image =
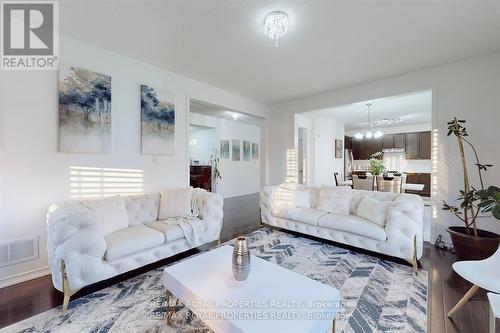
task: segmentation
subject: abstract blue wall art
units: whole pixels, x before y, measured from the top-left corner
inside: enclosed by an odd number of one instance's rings
[[[145,155],[174,155],[175,151],[175,98],[174,94],[164,91],[156,89],[146,85],[141,85],[141,152]]]
[[[232,160],[235,161],[240,161],[240,140],[237,140],[233,139],[232,142]]]
[[[69,153],[96,153],[105,154],[111,152],[111,77],[106,75],[80,68],[61,64],[59,71],[59,151]]]
[[[258,154],[259,156],[258,149],[258,143],[252,143],[252,159],[258,159]]]
[[[249,141],[244,140],[243,143],[243,160],[246,161],[250,161],[251,157],[251,142]]]
[[[229,140],[221,140],[220,155],[221,158],[228,159],[229,157]]]

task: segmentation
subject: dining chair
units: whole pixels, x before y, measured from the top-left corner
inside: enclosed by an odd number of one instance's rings
[[[452,266],[454,271],[462,277],[472,283],[473,285],[462,298],[449,312],[446,316],[450,317],[463,307],[467,302],[477,291],[480,288],[496,293],[500,293],[500,246],[493,255],[486,259],[480,260],[472,260],[455,262]]]
[[[500,320],[500,294],[488,293],[487,296],[490,304],[490,308],[489,329],[489,333],[495,333],[496,331],[496,319],[499,318]]]
[[[377,191],[385,192],[400,193],[401,193],[402,185],[402,178],[399,176],[394,176],[393,179],[385,179],[381,176],[377,176],[376,178],[377,186]]]
[[[336,187],[337,186],[339,186],[338,177],[338,172],[334,172],[334,178]]]
[[[353,189],[362,190],[366,190],[373,191],[374,189],[374,177],[372,176],[366,176],[366,178],[361,178],[360,179],[358,175],[353,175]]]

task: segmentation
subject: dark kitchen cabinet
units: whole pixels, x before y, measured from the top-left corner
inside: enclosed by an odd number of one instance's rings
[[[370,156],[375,153],[377,152],[381,152],[383,148],[383,137],[379,137],[381,138],[376,138],[372,139],[372,147]]]
[[[406,141],[406,137],[404,133],[400,133],[398,134],[394,134],[393,137],[393,147],[391,148],[405,148]]]
[[[372,146],[373,142],[371,139],[365,139],[367,140],[363,140],[363,144],[362,157],[363,160],[367,160],[370,158],[372,150]]]
[[[382,148],[394,148],[394,135],[392,134],[387,134],[382,137]]]
[[[418,173],[409,173],[408,175],[407,173],[407,178],[406,182],[409,183],[416,184],[420,184],[420,180],[419,175]]]
[[[352,145],[353,137],[345,136],[344,139],[344,145],[345,149],[352,149]]]
[[[353,159],[355,160],[359,160],[363,159],[363,144],[364,144],[363,140],[358,140],[360,139],[353,138],[352,143],[352,147]]]
[[[423,184],[424,184],[424,188],[421,194],[421,195],[426,197],[430,197],[431,193],[431,174],[427,173],[421,173],[419,179],[420,177],[420,183]]]
[[[425,132],[420,132],[419,135],[419,158],[422,159],[431,159],[431,133],[432,132],[429,131]]]
[[[405,147],[406,159],[418,159],[420,154],[419,147],[420,140],[419,133],[417,132],[415,133],[406,133],[406,142]]]
[[[424,186],[423,190],[421,191],[406,190],[406,193],[417,194],[426,197],[430,197],[431,193],[431,174],[429,173],[408,173],[407,176],[406,183],[415,184],[423,184]]]
[[[406,143],[405,147],[406,155],[406,159],[431,159],[431,131],[426,132],[406,133]]]
[[[370,158],[373,153],[380,152],[384,149],[399,148],[405,149],[406,159],[431,159],[431,131],[427,132],[402,133],[394,134],[386,134],[380,138],[360,139],[345,137],[345,147],[348,149],[352,149],[354,160],[366,160]]]

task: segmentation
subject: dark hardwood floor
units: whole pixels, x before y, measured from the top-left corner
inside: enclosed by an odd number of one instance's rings
[[[428,324],[429,332],[436,333],[451,333],[455,332],[472,333],[488,332],[489,311],[486,295],[483,290],[466,304],[462,310],[451,319],[446,318],[446,313],[465,293],[470,288],[469,284],[452,271],[451,264],[456,260],[453,254],[435,249],[431,244],[425,244],[424,251],[424,256],[421,261],[422,268],[429,272],[429,300],[428,307],[429,319]],[[62,294],[53,288],[50,276],[45,276],[12,286],[0,289],[0,328],[4,327],[62,304]],[[225,241],[258,228],[259,222],[258,193],[244,196],[226,199],[224,203],[224,219],[221,240]],[[78,298],[116,283],[186,257],[198,252],[197,248],[184,253],[146,266],[85,288],[76,294],[73,298]]]

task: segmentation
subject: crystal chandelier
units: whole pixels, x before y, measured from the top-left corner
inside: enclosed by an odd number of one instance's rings
[[[368,139],[374,138],[378,138],[382,137],[384,133],[382,131],[378,130],[377,129],[374,133],[373,131],[373,127],[377,126],[373,124],[376,122],[371,122],[370,119],[370,108],[372,104],[368,103],[366,104],[367,108],[367,122],[369,126],[369,130],[364,134],[359,132],[355,134],[355,138],[358,139],[362,139],[365,137]]]
[[[374,121],[369,125],[372,127],[390,125],[396,124],[402,121],[401,120],[400,118],[393,118],[391,119],[385,118],[381,120]]]
[[[271,39],[274,41],[275,47],[279,47],[279,40],[287,34],[288,30],[288,15],[284,12],[280,11],[276,11],[268,14],[264,19],[264,25],[265,33],[269,39]]]

